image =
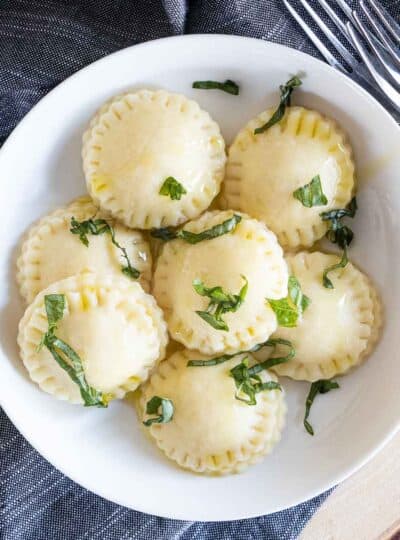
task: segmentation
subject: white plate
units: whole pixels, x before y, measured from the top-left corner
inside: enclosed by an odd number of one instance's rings
[[[252,39],[226,36],[194,35],[155,41],[126,49],[103,59],[76,74],[52,91],[27,115],[7,141],[0,153],[1,200],[0,265],[2,288],[0,293],[1,311],[0,396],[2,406],[20,431],[40,453],[65,474],[86,488],[115,502],[145,512],[173,518],[196,520],[224,520],[250,517],[277,511],[305,500],[340,482],[368,460],[398,430],[400,414],[400,365],[398,356],[400,297],[398,234],[400,210],[400,131],[389,115],[365,92],[349,80],[320,61],[291,49]],[[30,382],[20,362],[15,342],[18,321],[23,309],[14,281],[17,244],[26,228],[41,215],[85,191],[80,157],[81,135],[89,119],[99,105],[113,95],[131,88],[162,87],[194,97],[219,123],[228,142],[248,119],[277,101],[277,87],[298,71],[303,74],[304,85],[295,95],[295,102],[314,108],[334,117],[349,134],[356,153],[359,181],[359,213],[355,221],[356,240],[350,256],[372,276],[382,295],[386,310],[386,323],[383,338],[377,350],[365,365],[341,381],[341,389],[316,400],[311,414],[316,436],[310,437],[301,425],[308,384],[285,382],[289,406],[288,423],[281,443],[269,458],[242,474],[218,478],[200,477],[180,470],[164,459],[143,434],[129,401],[112,403],[108,410],[83,409],[54,400]],[[216,91],[191,90],[192,81],[200,79],[223,80],[230,77],[241,85],[241,95],[237,97]]]

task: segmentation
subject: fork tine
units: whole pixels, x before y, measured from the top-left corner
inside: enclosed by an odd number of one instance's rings
[[[318,26],[328,39],[333,46],[343,58],[347,63],[350,67],[355,66],[357,61],[351,54],[342,44],[330,29],[310,5],[307,0],[300,0],[300,2]]]
[[[352,44],[349,38],[346,27],[344,23],[339,17],[326,0],[317,0],[318,2],[325,11],[335,25],[338,27],[342,34],[346,39],[349,44],[352,45]]]
[[[363,43],[358,33],[350,22],[346,22],[346,27],[357,49],[357,50],[377,84],[393,104],[397,110],[400,110],[400,93],[387,81],[382,77],[373,64]],[[357,14],[353,12],[353,17],[357,22]]]
[[[353,22],[354,22],[351,8],[350,7],[345,0],[336,0],[337,3],[340,7],[347,17],[349,19]],[[346,27],[347,29],[347,24]]]
[[[376,51],[378,49],[380,53],[380,58],[384,58],[386,65],[390,65],[389,60],[392,56],[377,37],[368,29],[364,28],[365,32],[368,34],[369,40],[374,43],[375,47],[374,50]],[[357,22],[355,18],[356,12],[351,9],[348,3],[348,0],[335,0],[350,21],[357,27]],[[380,70],[381,60],[377,61],[372,58],[372,62],[375,63],[375,69],[377,66]],[[349,34],[351,40],[353,36]],[[358,50],[358,45],[354,44]],[[346,26],[347,29],[347,23]]]
[[[303,20],[299,13],[292,7],[288,0],[282,0],[288,10],[309,38],[324,57],[330,65],[334,67],[343,73],[349,74],[348,70],[337,60],[325,46],[318,37],[311,29]]]
[[[386,46],[387,50],[398,65],[400,65],[399,52],[393,45],[388,35],[382,28],[375,20],[367,6],[363,0],[360,0],[359,4],[362,10],[366,16],[370,24],[374,29],[381,40]],[[380,55],[375,48],[371,46],[381,60]],[[400,81],[396,79],[398,83]]]
[[[385,8],[377,3],[376,0],[369,0],[370,5],[371,4],[375,11],[379,16],[381,21],[384,25],[388,31],[399,44],[400,42],[400,26],[395,20],[388,12]]]

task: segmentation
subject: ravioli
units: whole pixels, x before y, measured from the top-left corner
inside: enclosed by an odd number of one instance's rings
[[[157,261],[153,281],[153,293],[159,305],[163,309],[170,333],[173,339],[183,344],[188,348],[198,350],[206,354],[225,352],[235,353],[241,350],[247,350],[257,344],[266,340],[277,328],[276,316],[264,298],[277,299],[287,295],[288,273],[282,250],[278,244],[275,236],[264,224],[242,214],[241,220],[233,231],[213,239],[191,244],[179,239],[168,242],[163,248]],[[242,305],[234,312],[225,313],[223,317],[228,327],[228,331],[218,330],[202,319],[196,311],[205,311],[210,299],[197,293],[194,287],[195,280],[200,280],[209,288],[220,286],[231,294],[237,294],[247,279],[248,289]],[[184,230],[199,233],[224,222],[234,215],[232,211],[221,212],[214,211],[206,213],[198,219],[184,226]]]
[[[245,212],[262,221],[277,235],[280,244],[285,248],[309,247],[326,233],[327,225],[320,218],[320,213],[335,208],[344,208],[350,201],[355,187],[354,166],[351,149],[344,134],[334,121],[322,116],[318,112],[299,107],[288,107],[283,119],[262,134],[254,134],[254,130],[269,120],[275,110],[268,109],[250,122],[239,133],[229,150],[226,175],[221,200],[222,208],[232,208]],[[293,193],[298,189],[310,183],[312,179],[319,175],[323,192],[327,199],[327,205],[307,207],[294,197]]]
[[[106,393],[110,399],[121,398],[128,392],[136,389],[138,385],[147,379],[149,372],[164,356],[168,339],[166,326],[162,313],[152,296],[146,293],[139,284],[120,277],[108,276],[99,276],[89,273],[84,273],[54,283],[37,295],[34,301],[27,309],[19,325],[18,341],[22,360],[31,378],[43,390],[59,399],[78,404],[82,403],[79,388],[54,359],[46,347],[38,348],[43,335],[49,329],[44,303],[44,295],[57,294],[65,295],[67,306],[63,317],[58,324],[56,335],[74,349],[81,359],[88,384],[97,390]]]
[[[160,364],[150,379],[141,389],[140,406],[140,416],[143,421],[146,417],[146,404],[154,396],[160,396],[171,400],[174,407],[173,419],[167,423],[154,423],[148,428],[150,435],[165,455],[182,467],[198,473],[211,474],[222,474],[239,472],[249,465],[259,461],[270,452],[280,439],[284,425],[286,409],[283,391],[276,389],[257,393],[257,405],[250,406],[235,398],[235,383],[229,372],[235,366],[241,362],[243,355],[237,356],[225,363],[210,367],[187,367],[187,362],[191,359],[207,358],[196,352],[185,350],[175,353]],[[261,376],[263,381],[276,380],[273,374],[262,372]]]
[[[329,378],[346,373],[350,369],[360,364],[373,349],[377,341],[382,322],[381,308],[377,293],[368,278],[350,262],[344,269],[332,271],[329,275],[335,289],[324,288],[322,282],[323,271],[340,260],[339,256],[317,252],[311,253],[301,252],[295,255],[287,256],[287,262],[291,272],[299,280],[303,293],[308,296],[311,302],[294,328],[279,328],[272,338],[282,338],[291,341],[296,351],[294,359],[286,363],[274,366],[273,370],[280,375],[285,375],[295,379],[310,381]]]
[[[39,292],[55,282],[83,271],[92,271],[98,274],[113,274],[117,276],[123,276],[121,269],[127,264],[121,253],[112,242],[109,234],[93,235],[88,235],[89,244],[87,248],[80,240],[79,236],[70,232],[72,216],[80,222],[91,218],[105,218],[114,228],[116,240],[125,248],[132,266],[141,272],[139,280],[145,289],[149,289],[152,261],[149,246],[140,232],[131,230],[117,223],[106,214],[100,212],[89,197],[80,197],[65,207],[61,208],[46,216],[30,229],[22,245],[20,255],[17,261],[17,280],[19,284],[21,293],[27,303],[31,303]]]
[[[219,191],[225,168],[225,145],[218,126],[199,105],[183,96],[163,91],[140,90],[115,97],[103,106],[91,122],[83,140],[83,165],[89,192],[97,204],[130,227],[149,229],[155,227],[174,226],[200,215],[210,204]],[[185,192],[179,199],[160,194],[161,187],[168,178],[173,178],[182,186]]]

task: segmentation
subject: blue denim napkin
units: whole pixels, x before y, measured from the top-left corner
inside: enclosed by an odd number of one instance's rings
[[[285,10],[281,0],[1,0],[0,5],[0,144],[35,103],[57,84],[84,66],[118,49],[147,40],[185,33],[221,33],[245,35],[282,43],[317,56],[317,52]],[[64,476],[40,456],[19,433],[0,408],[0,540],[225,540],[283,540],[296,539],[303,527],[328,494],[324,494],[310,501],[282,512],[253,519],[219,523],[182,522],[150,516],[115,505],[85,490]],[[400,15],[400,1],[386,0],[385,4],[395,17]]]

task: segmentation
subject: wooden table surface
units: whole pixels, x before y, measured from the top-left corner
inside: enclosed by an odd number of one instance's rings
[[[308,523],[300,536],[299,540],[400,540],[400,432],[375,458],[354,475],[338,486],[318,510],[312,519]]]

